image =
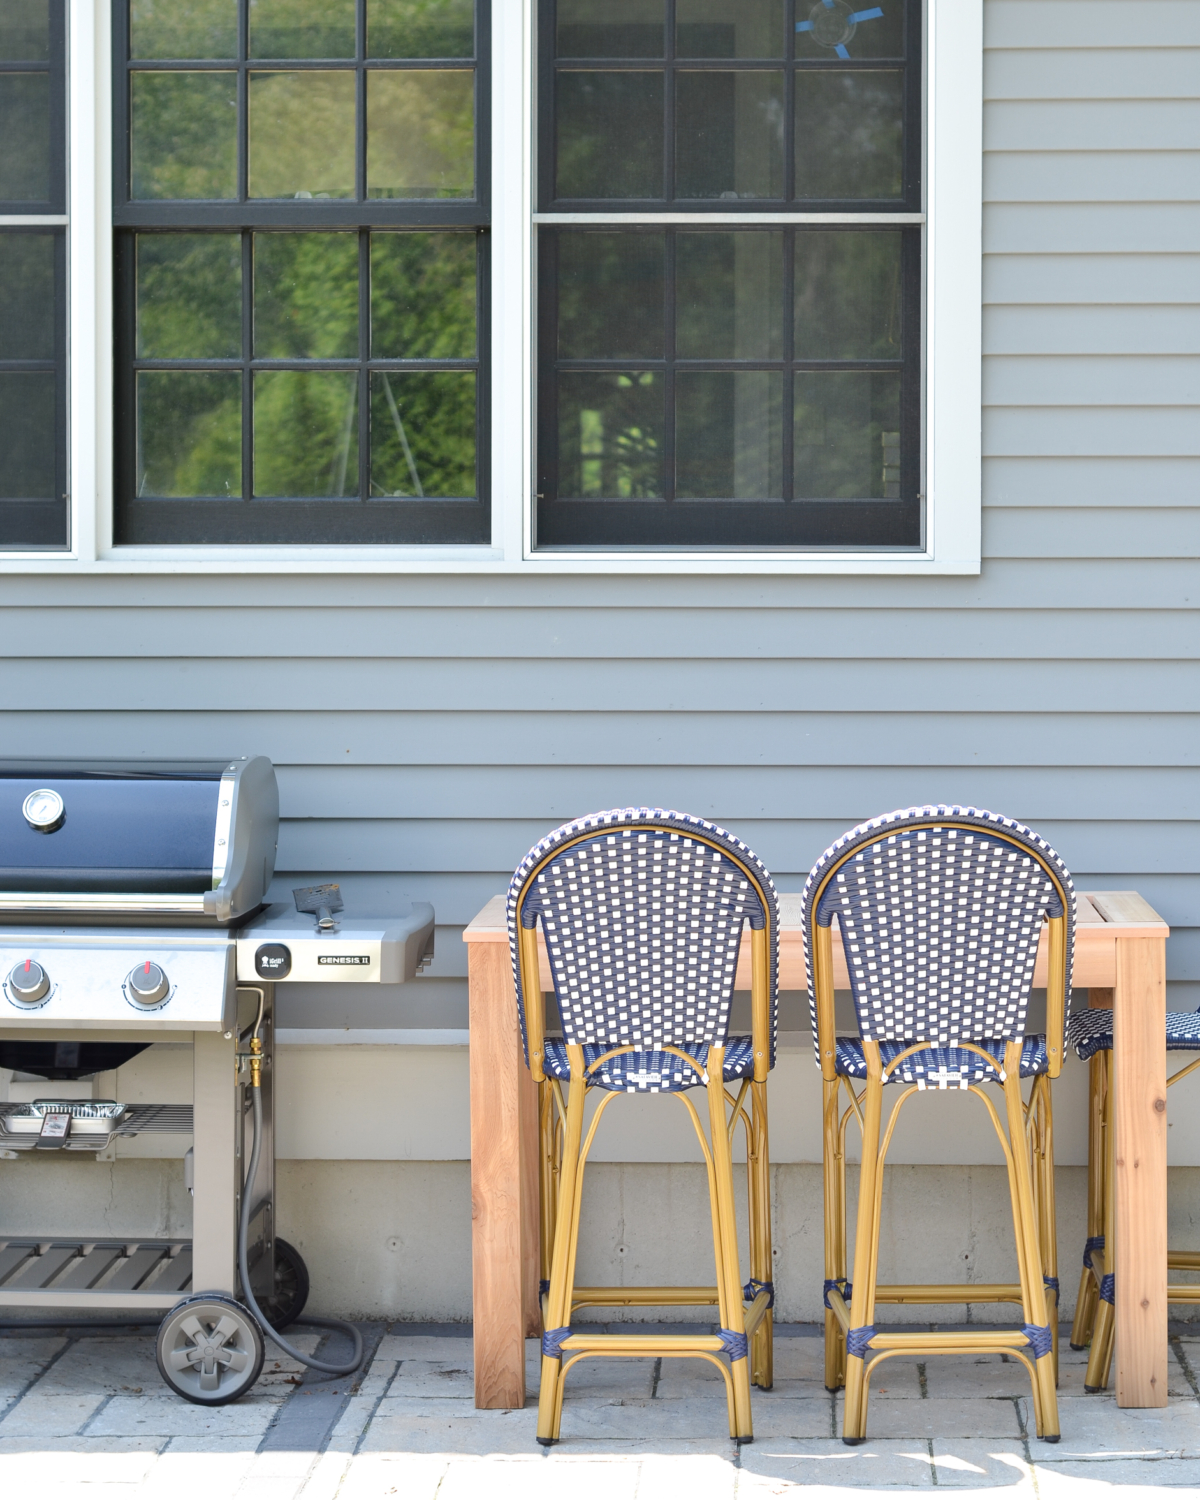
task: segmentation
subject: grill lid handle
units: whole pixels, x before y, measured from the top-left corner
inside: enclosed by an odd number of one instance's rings
[[[297,911],[303,914],[312,914],[316,916],[317,931],[331,931],[338,927],[334,914],[344,909],[339,885],[334,882],[316,886],[293,889],[293,895]]]

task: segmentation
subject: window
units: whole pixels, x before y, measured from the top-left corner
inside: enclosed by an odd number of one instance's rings
[[[775,0],[543,0],[540,39],[538,548],[917,549],[922,548],[922,52],[919,1]]]
[[[0,247],[0,548],[7,550],[61,550],[69,544],[66,466],[65,279],[66,272],[64,178],[64,15],[61,0],[0,0]]]
[[[129,544],[482,542],[490,538],[487,492],[487,176],[486,7],[469,0],[129,0],[115,8],[116,431],[114,540]]]

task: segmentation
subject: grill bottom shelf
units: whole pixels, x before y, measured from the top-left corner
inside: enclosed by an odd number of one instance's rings
[[[192,1241],[175,1239],[122,1240],[85,1240],[81,1238],[27,1236],[0,1240],[0,1308],[70,1308],[91,1311],[137,1307],[146,1310],[168,1310],[192,1289]]]

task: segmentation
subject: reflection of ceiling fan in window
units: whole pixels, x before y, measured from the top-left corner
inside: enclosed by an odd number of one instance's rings
[[[795,23],[797,32],[810,32],[814,41],[822,46],[833,50],[840,59],[849,60],[850,54],[846,44],[852,40],[860,23],[883,17],[884,11],[878,6],[855,11],[843,0],[821,0],[813,7],[808,20]]]

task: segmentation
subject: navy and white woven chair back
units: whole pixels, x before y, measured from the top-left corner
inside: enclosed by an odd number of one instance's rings
[[[812,963],[814,928],[838,919],[862,1039],[911,1042],[925,1040],[943,1048],[961,1041],[1012,1040],[1023,1037],[1043,916],[1067,915],[1067,998],[1069,1003],[1075,908],[1071,876],[1055,851],[1038,835],[1010,818],[971,807],[940,805],[894,811],[851,829],[824,853],[808,877],[802,901],[814,1043],[817,1029]]]
[[[676,811],[642,807],[599,812],[561,826],[531,849],[514,874],[507,895],[508,927],[523,1039],[526,1020],[518,948],[518,928],[542,923],[565,1043],[605,1048],[630,1046],[645,1054],[669,1045],[690,1051],[702,1064],[708,1047],[726,1042],[743,924],[769,929],[771,1061],[774,1065],[777,1023],[778,916],[776,894],[767,868],[746,845],[716,824]]]

